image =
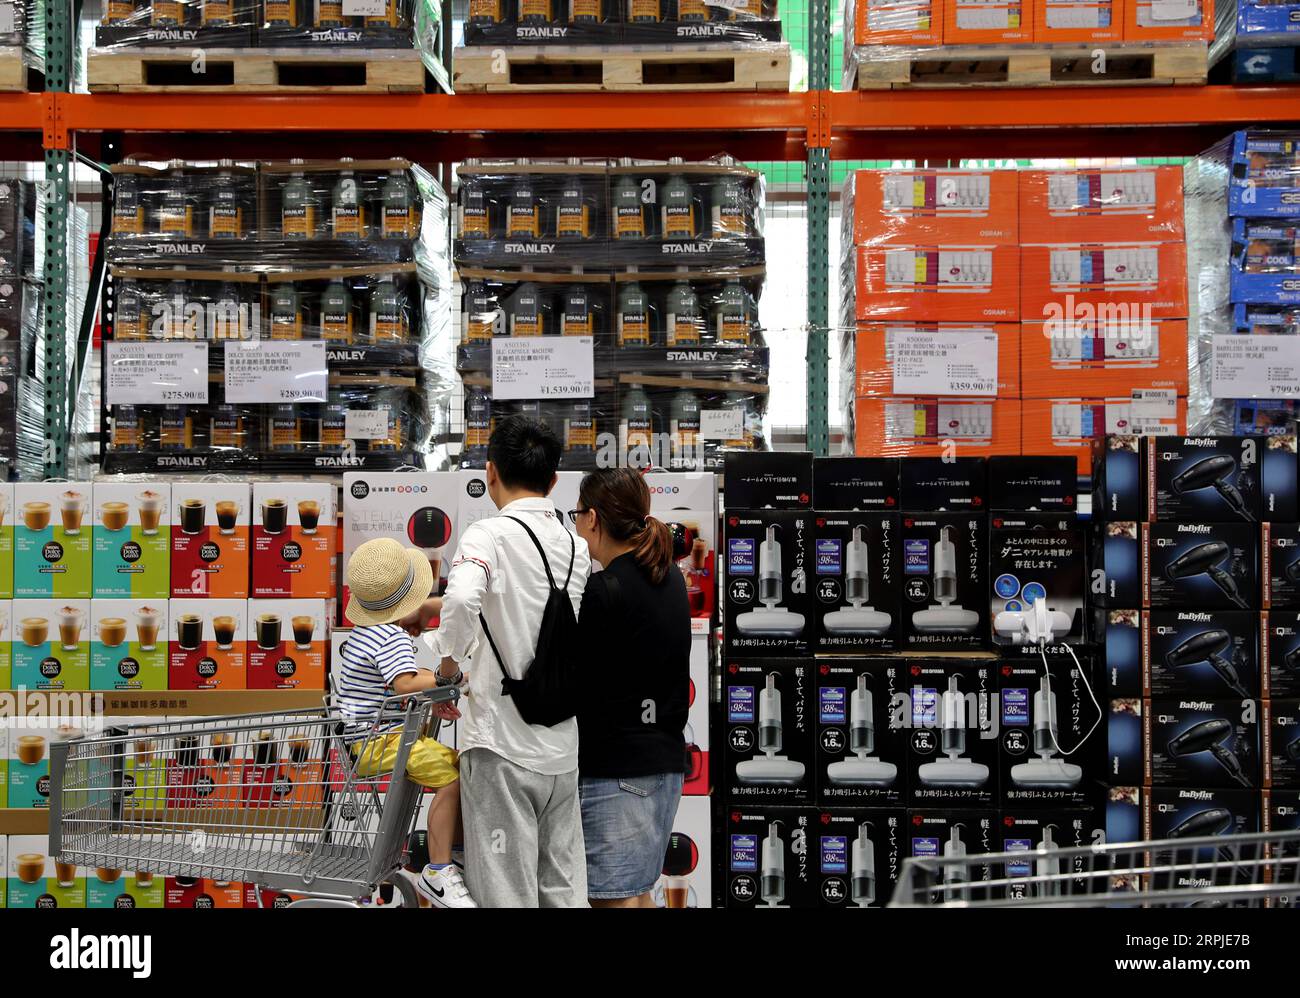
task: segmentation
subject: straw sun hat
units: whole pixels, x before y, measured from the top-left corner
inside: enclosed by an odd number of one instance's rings
[[[396,622],[414,612],[429,596],[433,586],[432,568],[423,551],[407,548],[392,538],[380,538],[363,543],[353,553],[346,564],[345,581],[350,592],[344,615],[355,625],[362,626]]]

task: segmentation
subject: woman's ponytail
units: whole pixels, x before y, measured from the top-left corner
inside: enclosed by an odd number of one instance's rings
[[[585,476],[579,489],[579,502],[583,507],[596,510],[603,529],[615,540],[633,545],[633,557],[656,585],[665,579],[673,561],[673,535],[665,523],[650,515],[650,495],[648,487],[640,473],[628,468],[596,470]]]

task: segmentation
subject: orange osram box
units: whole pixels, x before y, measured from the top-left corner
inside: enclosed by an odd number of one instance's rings
[[[1016,398],[1021,394],[1020,369],[1020,326],[1014,323],[928,323],[877,322],[859,324],[855,338],[855,397],[879,397],[896,395],[896,348],[904,342],[912,352],[913,364],[919,354],[934,371],[935,376],[947,385],[947,391],[961,391],[961,396],[974,395]],[[973,371],[975,356],[967,356],[961,345],[962,338],[973,336],[995,336],[996,378],[989,378],[983,364]]]
[[[1130,434],[1134,432],[1133,401],[1129,396],[1111,398],[1072,398],[1026,399],[1022,402],[1022,444],[1026,454],[1057,455],[1074,454],[1080,474],[1091,474],[1091,448],[1094,439],[1113,434]],[[1142,428],[1145,432],[1169,435],[1185,433],[1187,401],[1184,396],[1176,400],[1174,417],[1159,426],[1148,419]]]
[[[888,397],[883,398],[860,398],[855,401],[855,453],[863,456],[918,457],[1020,455],[1020,400],[955,397]]]
[[[1034,9],[1034,41],[1040,43],[1063,42],[1113,42],[1121,39],[1123,28],[1123,4],[1128,0],[1039,0]]]
[[[1182,168],[1171,166],[1141,167],[1114,167],[1024,171],[1019,174],[1019,210],[1020,242],[1031,245],[1058,243],[1062,241],[1104,243],[1122,240],[1155,241],[1182,241],[1184,237]]]
[[[1039,0],[945,0],[944,13],[943,42],[945,46],[1010,43],[1031,41],[1033,37],[1034,12]]]
[[[1011,170],[926,169],[922,170],[861,170],[852,175],[853,240],[856,245],[961,243],[1011,245],[1019,243],[1017,175]]]
[[[1187,320],[1152,320],[1148,322],[1089,317],[1057,321],[1022,323],[1020,340],[1022,397],[1045,398],[1075,393],[1097,398],[1114,397],[1139,389],[1173,390],[1178,395],[1188,394]]]
[[[1124,40],[1135,42],[1159,40],[1213,41],[1215,33],[1214,0],[1125,0]]]
[[[1013,321],[1019,318],[1019,249],[1014,246],[974,245],[889,245],[856,248],[856,318],[860,320],[887,319],[927,322]]]
[[[1020,316],[1026,321],[1052,321],[1106,309],[1106,314],[1143,322],[1158,318],[1185,318],[1188,313],[1185,245],[1180,242],[1119,242],[1055,245],[1025,245],[1020,250]]]
[[[853,43],[858,46],[881,45],[938,45],[941,39],[942,23],[941,0],[853,0]]]

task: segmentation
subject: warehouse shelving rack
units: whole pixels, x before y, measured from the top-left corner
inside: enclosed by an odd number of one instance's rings
[[[69,382],[66,369],[66,214],[75,149],[95,156],[111,146],[117,155],[208,157],[336,155],[351,139],[365,140],[370,154],[449,163],[471,156],[617,155],[632,145],[646,155],[708,156],[723,148],[740,158],[805,163],[808,196],[807,421],[809,448],[821,454],[828,450],[828,335],[830,188],[831,164],[836,160],[1175,155],[1196,153],[1232,129],[1252,125],[1279,127],[1300,123],[1300,86],[1062,88],[837,92],[831,90],[831,0],[807,0],[809,90],[797,92],[607,93],[360,95],[91,94],[69,92],[75,35],[70,4],[53,3],[49,13],[45,94],[0,94],[0,127],[10,159],[42,151],[48,180],[45,349],[52,361],[46,399],[47,476],[60,476],[66,468]]]

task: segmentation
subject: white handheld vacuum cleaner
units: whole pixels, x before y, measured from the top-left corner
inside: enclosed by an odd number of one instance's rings
[[[758,599],[762,606],[755,610],[740,614],[736,617],[736,628],[740,633],[752,635],[764,635],[793,637],[802,634],[804,627],[804,616],[778,606],[783,597],[781,557],[781,548],[776,539],[776,525],[769,525],[766,530],[765,540],[760,544],[758,562]]]
[[[940,701],[941,749],[946,758],[923,764],[917,770],[922,782],[931,787],[977,788],[985,784],[989,776],[989,767],[964,757],[967,735],[965,702],[958,685],[957,677],[952,675]]]
[[[966,634],[975,630],[980,622],[978,613],[954,604],[957,598],[957,565],[956,550],[951,538],[952,527],[946,526],[940,530],[940,538],[934,549],[934,595],[937,605],[914,612],[912,620],[915,631],[925,634]]]
[[[759,694],[758,711],[758,750],[764,754],[738,763],[736,769],[737,778],[744,783],[768,785],[792,785],[802,781],[805,771],[804,764],[787,758],[779,754],[783,746],[782,708],[780,691],[775,688],[775,673],[769,673],[765,687]]]
[[[1040,689],[1034,694],[1033,711],[1033,749],[1037,757],[1028,762],[1013,766],[1011,770],[1012,779],[1018,786],[1048,789],[1073,789],[1082,779],[1082,767],[1056,758],[1056,698],[1050,687],[1049,677],[1045,674],[1040,680]]]
[[[868,548],[862,537],[863,525],[856,525],[847,547],[845,557],[845,596],[851,606],[826,613],[823,620],[826,631],[834,635],[857,636],[877,636],[887,633],[892,623],[891,616],[866,604],[869,598],[868,587]]]
[[[849,748],[854,756],[830,764],[827,769],[828,778],[834,784],[867,787],[886,787],[892,785],[897,775],[897,767],[874,756],[874,726],[872,693],[866,688],[866,676],[860,674],[856,688],[850,696],[849,709]]]

